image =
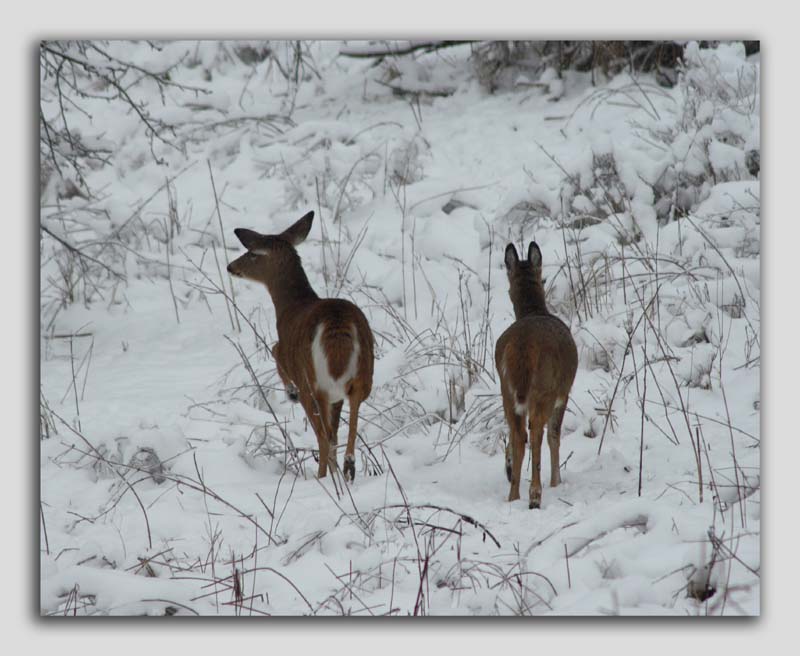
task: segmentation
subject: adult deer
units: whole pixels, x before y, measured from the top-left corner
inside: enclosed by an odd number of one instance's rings
[[[278,340],[272,350],[278,373],[291,400],[300,402],[315,432],[319,447],[319,478],[325,477],[329,468],[336,470],[337,433],[344,398],[348,399],[350,409],[348,439],[345,453],[343,470],[346,480],[352,481],[355,476],[355,458],[354,453],[360,403],[371,393],[374,359],[373,336],[366,318],[357,306],[343,299],[319,298],[310,285],[295,247],[305,240],[311,228],[314,215],[312,210],[281,234],[265,235],[251,230],[239,228],[234,231],[247,252],[229,264],[228,270],[232,275],[265,284],[275,306]]]
[[[505,262],[510,286],[509,293],[517,320],[496,340],[495,361],[500,378],[504,412],[510,431],[509,442],[506,452],[506,474],[510,483],[509,502],[520,498],[519,488],[526,441],[525,419],[527,415],[532,457],[532,479],[529,494],[529,508],[540,508],[542,495],[540,473],[542,440],[546,424],[551,465],[550,485],[554,487],[561,483],[559,456],[561,426],[569,394],[576,374],[578,358],[576,345],[567,326],[547,309],[542,278],[542,255],[537,243],[530,242],[527,260],[521,261],[513,244],[508,245],[505,252]]]

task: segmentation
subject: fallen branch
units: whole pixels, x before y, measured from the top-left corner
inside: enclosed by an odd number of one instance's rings
[[[456,92],[456,88],[450,87],[438,89],[434,88],[423,88],[413,89],[387,83],[379,80],[374,80],[380,85],[390,89],[394,95],[403,97],[408,96],[415,98],[422,96],[435,97],[448,97],[452,95]]]
[[[443,40],[441,41],[385,41],[378,44],[372,44],[365,46],[345,46],[339,49],[339,55],[354,58],[380,58],[388,56],[402,56],[418,51],[432,52],[441,49],[463,44],[474,43],[474,41],[452,40]]]
[[[406,509],[427,509],[448,512],[455,515],[464,521],[482,530],[484,537],[488,536],[500,549],[501,545],[485,525],[476,520],[472,517],[450,508],[431,504],[401,504],[392,504],[382,507],[385,509],[395,508]]]

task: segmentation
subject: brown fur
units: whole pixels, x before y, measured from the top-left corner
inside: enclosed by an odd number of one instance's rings
[[[353,347],[353,339],[358,336],[354,331],[355,325],[346,312],[336,313],[335,318],[329,318],[326,323],[326,328],[321,337],[323,347],[328,356],[328,364],[330,373],[333,378],[338,379],[344,374],[351,358]]]
[[[343,401],[331,403],[326,392],[318,387],[311,346],[317,330],[322,324],[321,345],[332,379],[340,379],[345,372],[352,357],[355,339],[360,346],[355,375],[344,385],[350,408],[349,427],[344,469],[345,477],[352,480],[356,474],[354,453],[359,406],[371,393],[374,359],[373,336],[366,318],[357,305],[342,299],[320,299],[311,287],[295,248],[309,234],[314,212],[310,212],[280,235],[263,235],[246,229],[236,229],[235,234],[249,251],[229,264],[228,271],[233,275],[262,283],[266,286],[275,305],[278,339],[272,350],[279,376],[287,389],[295,388],[299,394],[299,400],[317,436],[320,453],[318,476],[325,477],[329,466],[336,470],[337,432]]]
[[[547,309],[541,274],[541,252],[533,241],[529,248],[527,260],[520,261],[512,244],[507,247],[505,260],[510,284],[509,292],[517,320],[496,340],[495,361],[500,378],[504,410],[510,433],[506,459],[506,471],[510,483],[509,502],[520,498],[519,489],[526,442],[525,419],[527,415],[532,455],[532,478],[529,496],[529,508],[539,508],[541,503],[541,446],[545,425],[547,430],[551,461],[551,487],[560,484],[559,450],[561,426],[568,398],[577,369],[577,349],[568,327]],[[523,414],[516,413],[519,406],[523,408]]]

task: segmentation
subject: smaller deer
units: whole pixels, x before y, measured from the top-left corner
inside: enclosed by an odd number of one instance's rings
[[[527,260],[521,262],[513,244],[508,245],[505,252],[505,262],[510,286],[509,293],[517,320],[496,340],[495,361],[500,378],[504,412],[510,431],[509,442],[506,452],[506,474],[510,483],[509,502],[520,498],[519,489],[526,442],[525,419],[527,415],[532,457],[532,479],[529,494],[529,508],[541,507],[542,490],[540,474],[542,440],[546,424],[551,466],[550,486],[554,487],[561,483],[559,456],[561,427],[568,398],[576,374],[578,358],[576,345],[566,324],[547,310],[542,279],[542,255],[537,243],[530,242]]]
[[[319,478],[326,477],[328,468],[336,469],[337,432],[344,399],[348,399],[350,412],[348,437],[343,468],[345,479],[351,481],[355,478],[355,448],[359,406],[371,393],[374,362],[374,341],[367,319],[357,306],[343,299],[320,299],[310,285],[295,247],[305,240],[311,228],[314,215],[312,210],[279,235],[266,235],[240,228],[234,231],[247,252],[229,264],[228,271],[232,275],[265,284],[275,306],[278,340],[271,350],[281,379],[291,400],[300,402],[315,432],[319,447]]]

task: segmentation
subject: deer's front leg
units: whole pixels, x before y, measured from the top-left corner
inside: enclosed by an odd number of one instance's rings
[[[295,403],[299,401],[299,392],[297,387],[290,379],[282,362],[282,353],[280,347],[280,342],[276,342],[276,344],[272,347],[271,352],[275,361],[278,374],[285,388],[288,399]]]

